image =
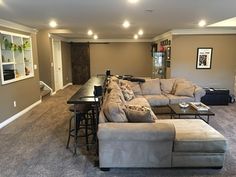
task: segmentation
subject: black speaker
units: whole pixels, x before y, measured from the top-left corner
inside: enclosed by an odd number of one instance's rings
[[[108,68],[106,71],[106,76],[110,76],[111,74],[110,70]]]
[[[103,92],[103,90],[102,86],[94,86],[94,96],[98,96],[96,97],[101,96],[102,96]]]

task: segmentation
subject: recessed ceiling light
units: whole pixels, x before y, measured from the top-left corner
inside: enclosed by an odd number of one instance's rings
[[[139,0],[128,0],[128,2],[133,4],[139,2]]]
[[[95,34],[93,37],[95,40],[98,39],[98,36]]]
[[[123,25],[124,28],[129,28],[130,26],[130,22],[126,20],[125,20],[122,25]]]
[[[134,39],[138,39],[138,35],[136,33],[134,36]]]
[[[204,27],[206,25],[206,21],[204,20],[200,20],[198,24],[200,28],[201,27]]]
[[[57,22],[55,20],[51,20],[49,23],[49,26],[53,28],[57,27]]]
[[[88,30],[87,34],[90,36],[93,35],[93,31],[92,30]]]
[[[143,30],[141,28],[138,32],[138,35],[142,36],[143,34]]]

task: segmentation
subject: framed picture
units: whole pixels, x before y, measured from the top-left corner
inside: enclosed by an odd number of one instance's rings
[[[196,69],[211,69],[212,57],[213,48],[198,48],[197,50],[197,54]]]

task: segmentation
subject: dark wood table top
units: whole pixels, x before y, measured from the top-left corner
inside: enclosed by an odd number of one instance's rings
[[[67,102],[67,104],[74,104],[89,103],[93,103],[95,102],[94,93],[94,86],[104,86],[104,85],[106,78],[105,76],[99,76],[97,77],[92,77],[76,92]]]
[[[212,110],[204,111],[198,111],[190,105],[186,108],[182,108],[178,105],[180,104],[169,104],[169,106],[174,113],[178,115],[197,115],[201,116],[200,115],[213,116],[216,115],[212,112],[210,111]]]

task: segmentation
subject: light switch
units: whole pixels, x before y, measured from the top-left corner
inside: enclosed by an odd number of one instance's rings
[[[37,69],[37,65],[34,65],[34,70],[36,70]]]

